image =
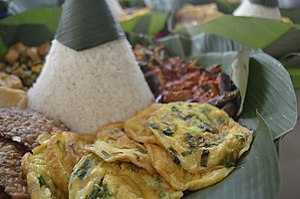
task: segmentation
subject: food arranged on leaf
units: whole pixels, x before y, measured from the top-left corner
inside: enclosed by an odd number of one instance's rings
[[[28,89],[28,110],[1,108],[0,113],[0,173],[4,171],[0,183],[0,194],[13,198],[85,198],[89,199],[104,198],[167,198],[181,198],[186,190],[193,191],[213,185],[222,180],[232,172],[240,158],[249,148],[252,141],[252,132],[236,122],[224,111],[230,103],[236,105],[238,91],[231,82],[229,77],[222,73],[221,66],[212,66],[209,70],[190,62],[164,55],[163,46],[155,47],[152,51],[143,47],[134,51],[140,67],[124,34],[105,1],[93,0],[66,0],[63,7],[60,23],[42,71],[34,85]],[[1,88],[20,89],[30,85],[25,83],[25,78],[3,74]],[[162,103],[154,103],[154,96],[144,77],[143,72],[149,83],[148,73],[155,75],[154,82],[162,87]],[[21,63],[17,61],[27,49],[19,44],[10,49],[8,59],[10,64]],[[38,51],[35,47],[34,55],[28,54],[26,71],[32,70],[40,59],[35,56]],[[79,12],[82,20],[76,21]],[[89,20],[91,15],[95,16],[95,20]],[[83,31],[91,27],[94,31]],[[98,21],[104,22],[99,25]]]
[[[208,4],[200,5],[185,4],[181,9],[176,12],[175,21],[175,28],[179,28],[183,26],[191,26],[198,25],[216,18],[221,16],[224,14],[218,10],[217,4],[213,3]]]
[[[135,45],[134,52],[137,60],[154,95],[161,97],[160,102],[165,103],[179,101],[191,101],[203,103],[207,102],[225,110],[230,116],[235,116],[237,110],[239,106],[239,99],[240,93],[231,80],[229,76],[222,72],[222,65],[215,65],[207,69],[203,66],[197,65],[196,60],[190,60],[186,61],[178,57],[169,57],[166,49],[163,45],[146,47],[139,45]]]
[[[114,123],[103,126],[93,134],[80,135],[69,132],[53,131],[51,135],[47,132],[39,136],[39,145],[34,148],[31,153],[26,153],[22,160],[22,167],[27,179],[28,190],[32,198],[147,198],[182,198],[184,190],[198,190],[214,184],[220,181],[230,174],[243,153],[248,150],[252,141],[252,132],[239,124],[229,117],[227,113],[209,104],[203,104],[187,102],[176,102],[167,104],[153,105],[124,122]],[[149,139],[141,141],[142,133],[131,133],[134,128],[142,128],[153,137],[152,143]],[[147,117],[143,116],[147,113]]]
[[[50,119],[39,113],[30,110],[8,109],[0,108],[0,172],[1,176],[0,185],[0,195],[5,194],[13,198],[29,198],[29,195],[27,191],[26,180],[25,176],[22,172],[21,163],[22,156],[27,152],[39,145],[37,138],[38,136],[52,131],[53,127],[59,130],[67,130],[64,126],[58,122]]]

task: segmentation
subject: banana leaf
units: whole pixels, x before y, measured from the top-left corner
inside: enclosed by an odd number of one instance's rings
[[[154,36],[162,30],[163,30],[166,24],[168,16],[168,13],[158,12],[152,12],[154,13],[150,13],[143,15],[135,17],[129,20],[120,22],[121,26],[125,33],[126,32],[131,33],[131,32],[145,34],[150,36]]]
[[[299,8],[297,9],[280,9],[281,15],[285,17],[287,17],[295,24],[300,24],[300,10]]]
[[[36,46],[48,41],[52,40],[54,36],[61,12],[59,8],[41,8],[37,9],[34,9],[14,16],[8,17],[0,21],[0,57],[3,57],[7,51],[8,48],[13,44],[18,42],[22,42],[26,45],[31,46]]]
[[[17,15],[8,17],[0,21],[0,57],[2,57],[6,54],[8,47],[17,42],[22,42],[26,45],[31,46],[36,46],[53,39],[59,20],[61,12],[61,8],[37,8],[22,13]],[[145,15],[135,17],[127,21],[123,21],[120,23],[125,32],[134,32],[138,34],[146,34],[150,38],[157,34],[165,27],[166,21],[168,17],[168,13],[150,13]]]
[[[21,0],[11,0],[8,7],[9,12],[11,15],[15,15],[26,11],[34,8],[45,7],[58,7],[65,1],[63,0],[51,0],[53,1],[45,0],[25,0],[27,1]]]
[[[145,5],[145,4],[144,0],[119,0],[120,5],[125,8],[128,7],[132,8],[133,7],[144,7]]]
[[[176,32],[192,38],[204,32],[211,33],[230,39],[246,46],[250,48],[260,48],[264,49],[267,53],[275,57],[281,57],[289,53],[294,52],[300,52],[300,45],[295,45],[295,41],[300,39],[300,27],[284,23],[280,21],[265,19],[249,17],[237,17],[226,15],[200,25],[191,27],[183,27],[175,31]]]
[[[244,49],[245,47],[242,45],[229,39],[223,38],[213,34],[205,33],[201,33],[191,38],[184,35],[178,34],[174,34],[157,40],[157,42],[166,45],[171,56],[179,56],[183,58],[190,58],[202,53],[211,52],[218,52],[235,51],[239,51]]]
[[[293,84],[295,88],[296,89],[300,89],[300,68],[287,68],[287,70],[289,73],[291,77]]]

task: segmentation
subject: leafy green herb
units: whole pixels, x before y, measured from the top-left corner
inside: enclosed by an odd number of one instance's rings
[[[203,139],[200,135],[198,138],[198,139],[193,136],[188,132],[187,131],[184,135],[184,139],[187,144],[189,145],[189,149],[195,149]]]
[[[208,123],[204,122],[201,123],[201,124],[197,126],[199,128],[205,131],[212,133],[217,133],[217,129]]]
[[[240,141],[245,142],[246,141],[244,136],[240,134],[234,134],[235,137]]]
[[[207,149],[203,149],[202,152],[200,164],[202,167],[206,167],[207,165],[208,160],[209,150]]]
[[[130,170],[134,172],[139,172],[139,167],[135,166],[137,165],[131,164],[130,163],[129,168]]]
[[[169,153],[172,157],[173,158],[173,162],[178,165],[180,164],[180,161],[177,156],[178,152],[172,147],[169,147],[168,149]]]
[[[145,154],[149,153],[144,149],[142,148],[138,148],[137,151],[141,152],[141,153]]]
[[[101,185],[95,184],[94,183],[93,190],[90,196],[87,197],[87,199],[93,199],[102,198],[105,194],[105,190],[106,192],[107,187],[104,186],[100,184]]]
[[[149,126],[153,129],[159,129],[159,127],[157,123],[153,122],[154,123],[150,123]]]
[[[206,114],[212,111],[211,110],[211,109],[207,107],[200,107],[199,110],[201,112],[205,114]]]
[[[163,179],[161,175],[159,174],[154,174],[155,176],[155,180],[158,182],[163,182]]]
[[[226,158],[225,158],[223,162],[224,167],[229,168],[236,165],[235,164],[233,161],[232,161]]]
[[[103,150],[100,152],[104,155],[104,159],[106,159],[110,158],[110,154],[107,152]]]
[[[221,134],[217,139],[217,143],[219,143],[219,144],[223,142],[224,142],[225,137],[228,135],[228,132],[225,132]]]
[[[177,113],[181,113],[181,112],[177,107],[173,106],[171,108],[172,111]]]
[[[80,168],[76,171],[74,175],[81,179],[87,178],[86,177],[88,173],[87,172],[87,171],[90,166],[91,166],[92,162],[90,159],[86,159],[81,167],[82,168]]]
[[[199,118],[198,115],[194,114],[189,114],[181,119],[185,120],[183,121],[186,121],[194,117],[195,118]]]
[[[166,198],[167,194],[165,193],[167,192],[161,191],[159,193],[159,199],[161,199]]]
[[[174,133],[170,128],[166,128],[168,129],[162,131],[163,133],[164,134],[168,136],[172,136]]]
[[[47,184],[45,180],[41,174],[38,178],[38,179],[40,186],[40,187],[45,186],[47,186]]]
[[[192,152],[190,151],[185,151],[180,154],[185,157],[186,156],[192,154]]]
[[[219,116],[216,120],[216,122],[220,125],[224,125],[225,123],[225,122],[224,118],[220,117]]]

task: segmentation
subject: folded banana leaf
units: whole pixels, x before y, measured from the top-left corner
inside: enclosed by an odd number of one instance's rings
[[[61,8],[37,8],[22,13],[14,16],[8,17],[0,21],[0,57],[3,57],[7,51],[8,47],[17,42],[22,42],[26,45],[31,46],[36,46],[40,44],[53,39],[59,20],[61,12]],[[150,13],[145,15],[137,16],[129,20],[120,22],[121,26],[125,32],[134,32],[138,34],[145,34],[149,36],[149,38],[153,37],[162,30],[164,29],[168,17],[168,13],[160,13],[156,12],[154,13]]]
[[[249,17],[237,17],[226,15],[213,20],[203,24],[191,27],[184,27],[174,31],[178,33],[192,38],[204,32],[215,34],[222,37],[230,39],[246,46],[250,48],[260,48],[264,49],[267,53],[277,58],[281,57],[289,53],[294,52],[300,52],[300,45],[295,45],[295,41],[300,40],[300,27],[284,23],[280,21],[265,19]]]
[[[138,16],[126,21],[122,21],[120,24],[125,33],[126,32],[130,33],[132,32],[136,33],[145,34],[153,37],[154,36],[158,33],[163,30],[166,25],[167,19],[169,14],[168,13],[158,12],[154,12],[139,16]]]
[[[36,46],[53,39],[59,19],[61,11],[60,8],[40,8],[38,9],[34,9],[14,16],[8,17],[0,21],[0,57],[3,57],[7,51],[8,48],[13,44],[18,42],[22,42],[26,45],[31,46]]]

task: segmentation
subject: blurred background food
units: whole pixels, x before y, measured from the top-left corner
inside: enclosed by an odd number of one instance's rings
[[[217,4],[213,3],[209,3],[211,4],[197,5],[185,4],[176,14],[176,23],[175,28],[178,28],[182,26],[197,25],[211,20],[223,15],[218,9]]]
[[[19,87],[25,90],[32,86],[35,81],[42,70],[46,55],[48,54],[50,47],[50,42],[47,42],[37,47],[29,47],[24,45],[24,44],[20,42],[10,47],[7,53],[4,58],[0,59],[0,71],[11,75],[19,77],[22,83]]]

